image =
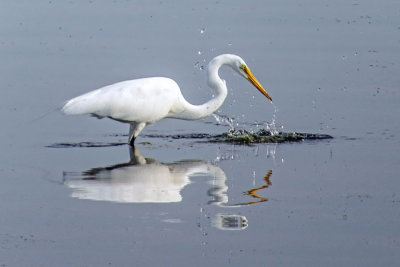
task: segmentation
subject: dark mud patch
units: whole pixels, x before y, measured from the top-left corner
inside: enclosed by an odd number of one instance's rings
[[[268,130],[262,129],[256,132],[251,132],[244,130],[233,129],[226,133],[218,134],[197,133],[165,135],[159,134],[150,134],[142,136],[148,138],[171,139],[189,139],[196,140],[196,142],[207,143],[228,143],[242,145],[250,145],[264,143],[288,143],[308,141],[314,141],[332,139],[332,136],[325,134],[304,133],[292,132],[281,132],[273,134]],[[126,145],[128,144],[125,142],[89,142],[67,143],[57,143],[46,146],[52,148],[99,147],[112,147]],[[144,143],[138,142],[138,144],[151,144],[147,142]]]
[[[77,143],[57,143],[46,146],[46,147],[53,148],[66,148],[85,147],[113,147],[118,146],[125,145],[128,143],[116,142],[111,143],[101,142],[81,142]]]
[[[164,135],[145,135],[145,137],[154,138],[161,138],[184,139],[197,139],[201,142],[214,143],[231,143],[236,144],[249,145],[263,143],[286,143],[297,142],[310,141],[332,139],[334,138],[330,135],[324,134],[304,133],[292,132],[281,132],[274,134],[267,130],[263,129],[256,132],[251,132],[244,130],[239,130],[233,129],[226,133],[214,135],[202,133],[188,134]]]

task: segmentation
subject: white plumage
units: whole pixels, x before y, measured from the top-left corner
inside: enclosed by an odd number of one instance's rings
[[[107,117],[121,122],[130,123],[129,143],[133,145],[136,138],[146,125],[152,124],[164,118],[173,118],[189,120],[199,119],[209,115],[216,111],[223,103],[227,95],[227,89],[225,81],[219,77],[218,71],[221,66],[226,65],[231,67],[242,76],[249,80],[259,91],[272,101],[268,94],[252,74],[242,58],[235,55],[225,54],[216,57],[208,64],[208,85],[217,91],[216,97],[201,105],[193,105],[186,101],[182,95],[179,87],[176,82],[168,78],[160,77],[155,77],[138,79],[120,82],[95,90],[69,100],[62,109],[64,113],[69,115],[90,114],[99,118]]]
[[[176,83],[172,80],[168,78],[158,77],[153,77],[119,82],[87,93],[72,99],[68,101],[62,109],[64,113],[69,115],[88,114],[92,114],[98,117],[107,117],[124,122],[140,122],[153,123],[163,118],[169,113],[174,110],[174,99],[183,98]],[[156,110],[159,112],[154,112]]]

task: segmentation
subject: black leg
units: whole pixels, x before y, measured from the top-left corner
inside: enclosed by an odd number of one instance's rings
[[[134,143],[136,138],[134,137],[133,136],[129,144],[133,147],[134,147]]]

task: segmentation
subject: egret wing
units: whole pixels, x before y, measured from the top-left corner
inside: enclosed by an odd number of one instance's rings
[[[152,77],[121,82],[104,87],[87,93],[70,100],[64,105],[63,110],[65,114],[91,114],[97,117],[108,117],[116,120],[130,122],[146,122],[151,123],[163,118],[167,115],[176,100],[180,94],[179,86],[172,80],[168,78],[158,77]]]

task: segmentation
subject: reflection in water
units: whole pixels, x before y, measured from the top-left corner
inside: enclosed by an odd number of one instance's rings
[[[64,184],[73,189],[72,197],[80,199],[97,200],[130,203],[165,203],[178,202],[182,201],[181,190],[190,183],[190,177],[205,175],[214,177],[212,189],[209,193],[213,198],[212,203],[221,205],[227,203],[228,199],[226,194],[227,190],[225,173],[217,166],[203,161],[181,161],[173,163],[163,164],[151,159],[147,159],[142,156],[137,148],[130,150],[131,158],[129,162],[106,167],[93,168],[82,173],[64,172],[63,177]]]
[[[131,158],[129,162],[106,167],[99,167],[90,169],[81,173],[71,172],[63,172],[63,183],[72,189],[71,197],[80,199],[126,203],[170,203],[182,201],[182,197],[181,192],[186,185],[190,184],[190,178],[198,176],[208,176],[213,177],[210,188],[207,193],[212,199],[207,203],[225,207],[237,207],[259,203],[268,201],[268,199],[260,196],[258,192],[271,186],[270,178],[273,171],[268,172],[264,179],[267,184],[244,193],[259,200],[255,201],[235,204],[228,204],[227,187],[226,183],[227,177],[223,170],[217,166],[208,162],[191,160],[181,161],[170,163],[160,163],[152,159],[144,158],[137,148],[130,148],[130,154]],[[244,216],[233,214],[217,214],[213,219],[212,225],[223,230],[241,230],[247,228],[248,224],[248,220]]]
[[[213,226],[221,230],[242,230],[246,229],[248,225],[248,221],[246,217],[240,215],[228,214],[218,214],[214,216],[212,223]]]
[[[246,194],[260,200],[256,201],[244,203],[241,205],[251,205],[268,201],[268,198],[263,197],[257,194],[257,192],[267,188],[272,184],[270,180],[270,178],[272,174],[272,170],[269,170],[267,174],[264,178],[264,179],[266,183],[265,185],[258,188],[252,189],[246,192]]]

